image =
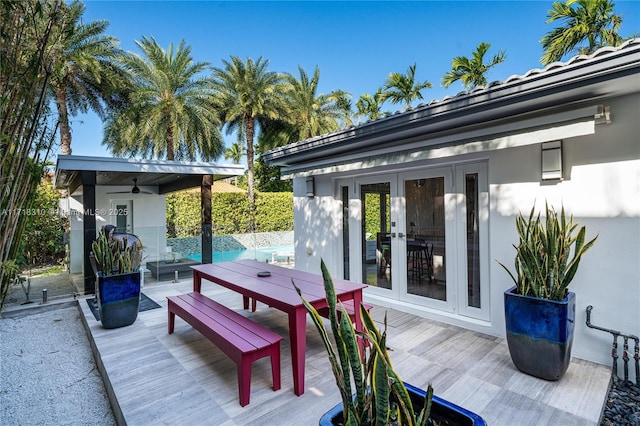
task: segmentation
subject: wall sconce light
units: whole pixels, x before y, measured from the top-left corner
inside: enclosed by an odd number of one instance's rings
[[[307,197],[312,198],[315,196],[314,179],[314,177],[310,176],[306,178],[306,193]]]
[[[562,180],[563,176],[562,163],[562,142],[560,139],[559,141],[545,142],[541,144],[541,178],[543,181],[554,180]]]

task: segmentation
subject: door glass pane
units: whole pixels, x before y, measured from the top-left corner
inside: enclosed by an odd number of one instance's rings
[[[361,185],[362,227],[362,281],[368,285],[391,289],[391,273],[390,214],[390,182]]]
[[[479,248],[478,198],[478,173],[465,174],[466,223],[467,268],[468,306],[477,308],[481,308],[480,287]]]
[[[349,281],[350,277],[349,268],[350,267],[349,262],[349,186],[343,186],[341,195],[343,210],[342,223],[343,233],[342,237],[343,261],[343,278]]]
[[[117,232],[123,233],[127,233],[127,222],[128,216],[127,218],[128,210],[126,204],[116,204],[116,224]]]
[[[405,180],[406,219],[407,229],[407,293],[439,300],[446,301],[445,239],[444,177]]]

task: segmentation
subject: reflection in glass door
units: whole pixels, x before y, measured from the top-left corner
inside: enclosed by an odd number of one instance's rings
[[[486,320],[490,318],[487,265],[488,261],[488,243],[486,237],[488,233],[488,184],[486,178],[486,164],[482,163],[458,165],[455,171],[456,181],[461,183],[459,191],[462,198],[458,202],[456,215],[459,219],[456,224],[457,234],[456,244],[458,248],[457,263],[459,263],[458,274],[459,287],[458,312],[463,315],[479,319]]]
[[[392,288],[391,272],[392,264],[391,239],[391,195],[389,182],[378,182],[380,183],[361,184],[360,189],[361,215],[362,263],[362,282],[372,286],[388,289]]]
[[[132,200],[118,200],[116,201],[111,201],[111,211],[110,211],[112,223],[114,223],[117,229],[117,232],[124,233],[129,233],[133,232],[133,227]]]
[[[478,208],[478,173],[465,173],[465,190],[466,230],[466,252],[467,276],[467,306],[477,308],[481,308],[480,274],[479,235]]]
[[[342,240],[343,264],[343,279],[350,280],[350,256],[349,233],[349,187],[347,186],[341,186],[342,215],[342,225],[343,229]]]
[[[441,176],[428,178],[408,179],[404,181],[405,211],[405,221],[407,228],[406,248],[407,258],[407,293],[441,301],[447,301],[447,287],[445,254],[446,250],[445,217],[445,179]]]

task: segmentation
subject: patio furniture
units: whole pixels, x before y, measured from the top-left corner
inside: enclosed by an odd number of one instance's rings
[[[290,269],[253,260],[241,260],[236,261],[193,266],[194,276],[193,288],[195,292],[200,292],[203,279],[226,287],[243,295],[245,310],[249,307],[249,299],[259,301],[288,314],[294,387],[294,394],[299,395],[304,394],[305,355],[306,349],[306,318],[307,312],[298,294],[293,286],[292,281],[298,286],[306,300],[318,310],[328,306],[326,299],[322,275]],[[362,290],[368,285],[344,280],[334,280],[337,298],[342,301],[353,300],[354,306],[359,306],[362,301]],[[363,330],[359,310],[354,311],[354,322],[358,330]],[[271,276],[257,277],[258,272],[269,271]]]
[[[341,303],[344,307],[352,322],[355,322],[355,313],[354,304],[352,300],[348,300]],[[318,309],[318,313],[325,318],[329,318],[329,307],[323,307],[325,308]],[[369,313],[372,308],[372,305],[363,303],[364,307]],[[340,320],[341,310],[338,305],[337,308],[338,320]]]
[[[281,388],[280,358],[280,346],[281,336],[199,293],[193,292],[188,294],[168,297],[168,333],[173,334],[176,314],[183,319],[206,337],[235,362],[237,367],[240,406],[246,406],[250,400],[251,370],[253,361],[267,356],[271,358],[271,362],[274,392]]]
[[[382,277],[386,272],[388,268],[390,272],[391,264],[391,245],[390,241],[391,235],[390,233],[377,233],[377,240],[378,252],[380,253],[379,264],[379,276]]]
[[[433,266],[433,243],[430,243],[422,239],[414,239],[410,240],[407,240],[407,269],[413,278],[421,282],[423,277],[427,275],[429,281],[433,281],[434,277]]]
[[[146,265],[151,273],[152,277],[158,280],[169,280],[175,278],[175,273],[178,272],[178,276],[181,277],[191,272],[190,266],[202,263],[193,259],[181,258],[183,259],[171,260],[159,260],[151,262],[147,262]]]
[[[347,300],[342,303],[352,322],[355,322],[355,311],[354,307],[353,300]],[[323,307],[325,308],[318,309],[318,313],[325,318],[329,318],[329,307]],[[257,308],[255,299],[251,301],[252,306],[250,311],[255,312]],[[369,313],[373,306],[369,304],[363,303],[364,307]],[[339,319],[340,318],[342,310],[337,311]]]

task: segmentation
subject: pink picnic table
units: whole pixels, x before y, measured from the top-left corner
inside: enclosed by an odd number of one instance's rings
[[[253,260],[241,260],[235,261],[193,266],[193,290],[200,293],[203,279],[225,287],[243,295],[244,309],[248,308],[249,297],[288,314],[290,343],[294,385],[294,393],[299,396],[304,393],[306,338],[306,318],[307,312],[293,285],[292,280],[298,286],[306,300],[317,309],[326,308],[327,302],[322,275],[287,268]],[[362,299],[362,291],[367,285],[344,280],[334,280],[337,298],[342,301],[353,300],[354,306],[360,306]],[[362,331],[362,323],[359,309],[355,309],[355,328]],[[258,272],[270,271],[270,276],[259,277]]]

